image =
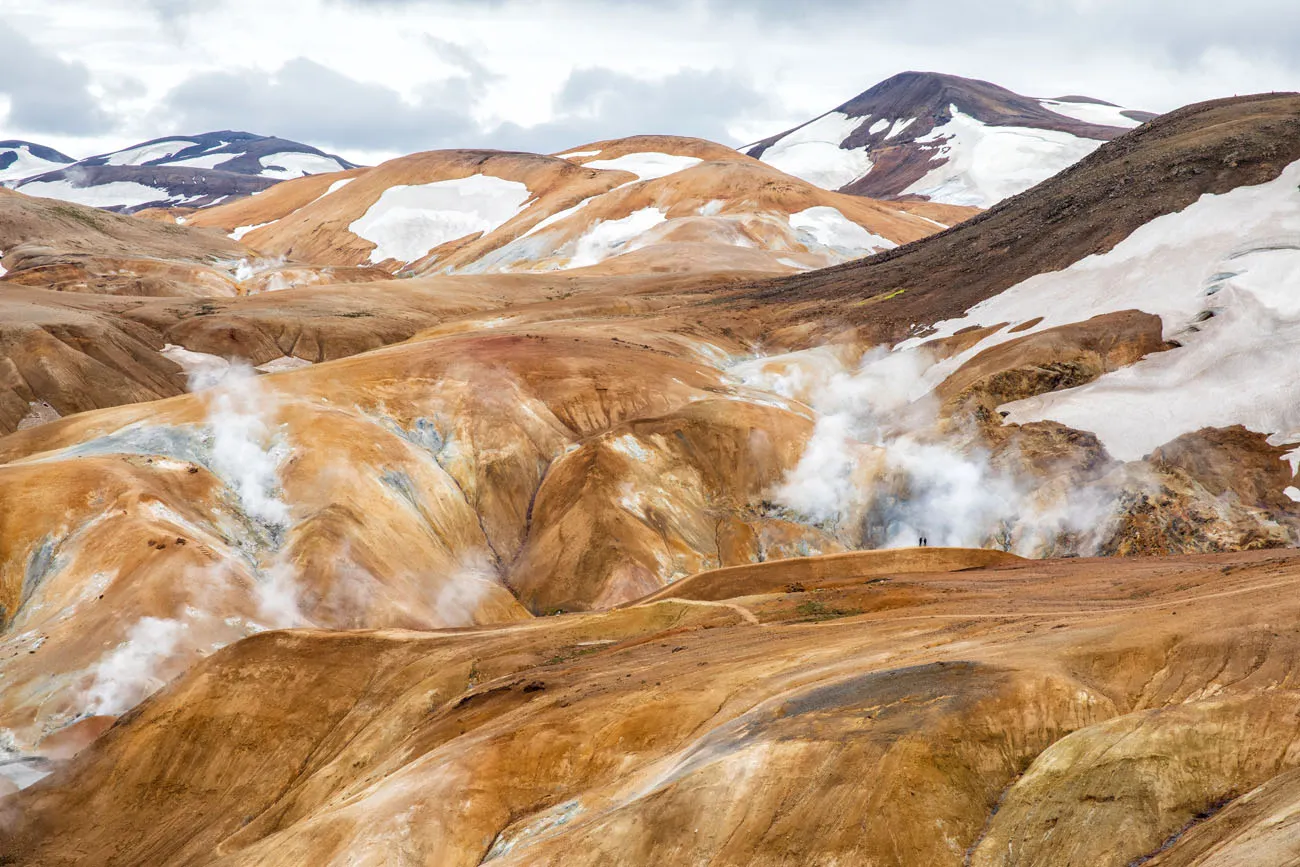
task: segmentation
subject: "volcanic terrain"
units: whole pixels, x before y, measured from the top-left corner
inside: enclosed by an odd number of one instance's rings
[[[1300,585],[1300,369],[1300,95],[1253,96],[1189,106],[1123,132],[1098,120],[1145,120],[1074,97],[1047,103],[942,79],[958,111],[896,132],[910,142],[966,115],[989,127],[1036,125],[1101,144],[1080,162],[988,209],[837,193],[709,141],[656,135],[591,143],[553,155],[443,150],[292,180],[217,207],[127,216],[0,190],[0,705],[0,862],[27,865],[580,864],[1233,865],[1300,861],[1296,591]],[[900,120],[885,97],[869,91],[847,118]],[[937,77],[902,78],[912,104]]]

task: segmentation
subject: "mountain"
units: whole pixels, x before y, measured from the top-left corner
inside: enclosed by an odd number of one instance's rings
[[[91,157],[52,170],[29,174],[12,186],[29,195],[59,199],[127,213],[153,207],[184,206],[198,208],[265,190],[280,180],[355,168],[355,164],[300,143],[242,132],[224,131],[196,135],[159,138],[114,152]]]
[[[482,151],[438,151],[402,157],[373,168],[286,183],[265,194],[186,216],[189,225],[220,227],[267,255],[338,265],[372,264],[407,274],[518,273],[594,267],[610,270],[743,270],[777,272],[814,268],[856,258],[928,235],[971,214],[973,210],[922,203],[879,203],[823,190],[707,140],[669,136],[643,136],[584,145],[558,156]]]
[[[823,207],[885,227],[967,210],[934,203],[876,202],[819,189],[705,141],[637,137],[544,155],[452,150],[287,182],[259,196],[161,223],[0,193],[0,241],[13,268],[0,282],[1,423],[0,500],[0,852],[17,865],[114,865],[549,864],[1237,865],[1294,861],[1299,807],[1300,554],[1295,284],[1300,268],[1300,94],[1216,100],[1171,112],[1117,137],[1046,182],[950,227],[823,270],[776,272],[769,255],[834,256],[794,215]],[[679,227],[632,250],[613,242],[628,216],[650,208]],[[147,287],[116,274],[123,258],[173,269]],[[319,276],[272,291],[256,270]],[[43,281],[41,256],[83,276]],[[123,395],[118,371],[133,371],[146,394]],[[276,242],[285,261],[256,262],[252,251]]]
[[[887,79],[831,111],[803,125],[741,149],[748,154],[827,189],[884,199],[911,198],[986,208],[1049,177],[1092,152],[1097,146],[1156,116],[1080,95],[1047,99],[1024,97],[992,83],[936,73],[906,72]]]
[[[45,172],[73,163],[73,159],[49,147],[20,140],[0,140],[0,186],[37,174]]]

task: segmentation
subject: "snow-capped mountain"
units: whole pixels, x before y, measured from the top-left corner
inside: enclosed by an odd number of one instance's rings
[[[2,140],[0,144],[0,185],[8,183],[60,168],[74,162],[73,158],[46,146],[22,140]]]
[[[54,198],[105,208],[129,212],[151,207],[173,206],[204,207],[262,190],[282,180],[355,168],[349,161],[299,142],[235,131],[220,131],[191,136],[174,136],[151,140],[117,151],[83,159],[69,165],[39,166],[13,186],[30,195]]]
[[[876,198],[920,198],[943,203],[989,207],[1048,178],[1092,152],[1099,145],[1156,116],[1151,113],[1131,110],[1089,97],[1073,95],[1049,99],[1022,96],[992,83],[936,73],[906,72],[887,79],[835,109],[803,125],[743,148],[743,152],[824,188]]]
[[[155,139],[110,153],[88,158],[78,164],[85,166],[159,166],[220,170],[281,180],[354,168],[354,164],[338,156],[327,154],[314,147],[285,139],[235,131],[218,131],[192,136],[177,136]]]

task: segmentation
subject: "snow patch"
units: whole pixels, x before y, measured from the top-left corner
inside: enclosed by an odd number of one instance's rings
[[[865,175],[872,169],[872,162],[866,147],[843,149],[842,144],[862,123],[861,118],[853,118],[841,112],[831,112],[787,134],[763,152],[760,159],[782,171],[828,190],[837,190]]]
[[[951,106],[952,119],[915,141],[932,147],[932,158],[946,158],[946,162],[931,170],[902,193],[926,196],[933,201],[986,208],[1032,187],[1093,152],[1103,142],[1056,131],[1016,127],[989,126]]]
[[[334,159],[323,155],[299,152],[282,152],[261,157],[259,161],[262,167],[261,176],[270,178],[291,179],[314,174],[323,174],[341,171],[347,168]]]
[[[264,223],[238,227],[228,234],[230,238],[237,241],[241,240],[244,236],[251,232],[272,224],[274,221]]]
[[[218,165],[229,161],[238,157],[240,155],[227,152],[228,153],[209,154],[178,160],[165,162],[164,165],[171,166],[210,169],[214,168]]]
[[[639,152],[624,155],[613,159],[591,161],[584,164],[585,168],[625,171],[636,175],[642,181],[657,179],[690,168],[703,162],[701,158],[653,152]]]
[[[415,261],[442,244],[473,234],[490,232],[519,214],[533,195],[523,183],[477,174],[465,178],[433,182],[421,185],[399,185],[388,188],[363,216],[348,226],[350,232],[377,245],[368,258],[372,264],[392,259],[405,263]]]
[[[356,180],[355,176],[337,180],[331,183],[325,192],[313,200],[312,204],[336,192]]]
[[[184,200],[182,196],[173,197],[168,191],[134,182],[119,181],[85,187],[80,187],[67,180],[37,181],[22,185],[20,191],[27,195],[55,199],[95,207],[134,207],[150,203],[166,201],[173,202]]]
[[[557,158],[564,159],[578,159],[586,157],[599,155],[602,151],[600,150],[593,150],[589,151],[576,151],[558,155]]]
[[[639,248],[634,242],[638,237],[666,220],[665,214],[657,208],[649,207],[635,211],[624,218],[598,222],[577,240],[569,267],[576,268],[594,265],[610,257]]]
[[[887,119],[882,118],[882,119],[876,121],[869,127],[868,132],[870,135],[874,135],[889,127],[892,123]]]
[[[1126,108],[1110,105],[1045,99],[1039,101],[1042,106],[1052,112],[1088,123],[1125,128],[1135,128],[1142,122],[1122,115]]]
[[[581,210],[597,197],[593,196],[583,200],[575,205],[552,214],[540,221],[520,237],[526,238],[551,226],[569,217]]]
[[[816,206],[790,215],[789,223],[805,246],[809,246],[809,240],[814,245],[832,250],[844,256],[855,257],[895,247],[895,242],[872,233],[845,217],[838,209],[828,206]]]
[[[255,369],[268,374],[300,369],[306,367],[311,366],[312,362],[300,358],[289,356],[283,356],[256,366]]]
[[[908,119],[899,120],[894,123],[893,127],[885,137],[886,140],[891,139],[900,134],[912,125],[916,120],[916,118],[906,118]]]
[[[626,434],[609,441],[610,448],[639,462],[646,462],[650,459],[651,454],[636,437],[630,434]]]
[[[193,147],[195,142],[187,140],[165,140],[116,152],[107,156],[105,164],[115,166],[137,166],[152,162],[161,161],[183,150]]]
[[[68,164],[46,160],[32,154],[28,146],[24,145],[14,148],[7,148],[0,150],[0,154],[12,152],[15,156],[14,162],[0,170],[0,184],[9,181],[15,181],[63,168]]]
[[[1109,313],[1135,308],[1161,317],[1164,338],[1182,343],[1079,387],[1005,404],[1011,423],[1051,420],[1096,434],[1111,454],[1120,460],[1137,460],[1165,442],[1203,427],[1239,425],[1270,436],[1275,444],[1300,442],[1300,234],[1300,165],[1297,161],[1270,183],[1204,196],[1180,212],[1163,215],[1140,227],[1106,254],[1090,256],[1061,271],[1039,274],[971,308],[962,317],[938,323],[930,338],[944,338],[965,327],[1043,318],[1036,326],[1012,335],[1003,330],[935,367],[932,386],[980,352],[1008,339]],[[898,345],[902,350],[922,342],[915,338]]]

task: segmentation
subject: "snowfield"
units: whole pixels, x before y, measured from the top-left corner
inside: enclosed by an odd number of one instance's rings
[[[1002,329],[961,354],[936,365],[927,377],[932,386],[982,350],[1017,337],[1112,312],[1136,309],[1161,316],[1165,338],[1182,344],[1078,387],[1005,404],[1011,423],[1051,420],[1096,434],[1114,458],[1135,460],[1176,437],[1207,426],[1222,427],[1237,424],[1270,436],[1275,445],[1300,442],[1300,189],[1300,163],[1294,163],[1272,182],[1202,197],[1181,212],[1162,216],[1139,228],[1108,253],[1088,257],[1061,271],[1037,275],[970,309],[964,316],[937,324],[937,333],[924,339],[942,338],[972,325],[1016,324],[1041,316],[1044,321],[1016,335]],[[914,338],[897,346],[902,351],[923,342]]]
[[[0,170],[0,184],[10,181],[16,181],[63,168],[69,164],[43,159],[31,153],[30,148],[24,145],[16,148],[10,147],[0,148],[0,155],[10,152],[14,153],[16,158],[10,165]]]
[[[990,126],[959,111],[955,105],[950,107],[953,119],[915,141],[935,146],[934,157],[947,157],[947,162],[933,169],[903,192],[924,196],[933,201],[985,208],[1028,189],[1092,153],[1103,141],[1081,138],[1064,132],[1018,127]]]
[[[191,141],[178,139],[161,141],[120,151],[107,155],[105,164],[116,166],[133,166],[155,161],[163,160],[183,150],[193,147],[195,143]]]
[[[594,265],[610,257],[636,249],[635,239],[666,220],[666,215],[657,208],[647,207],[633,212],[624,218],[597,222],[575,242],[573,254],[567,267],[576,268]]]
[[[523,183],[480,174],[464,178],[411,186],[401,185],[388,188],[365,214],[347,227],[352,234],[376,244],[368,260],[376,264],[391,258],[407,264],[421,258],[440,245],[473,234],[490,232],[519,214],[533,195]]]
[[[1140,125],[1140,121],[1127,117],[1121,113],[1128,110],[1119,106],[1091,103],[1054,100],[1039,100],[1040,104],[1049,111],[1088,123],[1125,128],[1133,128]]]
[[[607,160],[594,160],[582,164],[586,168],[625,171],[636,175],[640,181],[651,180],[667,176],[699,164],[704,161],[700,158],[654,152],[638,152]]]
[[[343,188],[356,179],[355,177],[336,180],[331,183],[327,190],[307,205],[313,204],[321,200]]]
[[[56,199],[96,207],[133,207],[156,202],[166,202],[173,205],[183,203],[184,197],[174,197],[166,190],[132,182],[119,181],[87,187],[79,187],[66,180],[32,182],[23,185],[20,191],[26,195]]]
[[[263,169],[259,174],[263,177],[285,179],[292,179],[312,174],[325,174],[344,170],[348,168],[332,158],[317,154],[298,152],[281,152],[259,158]]]
[[[837,190],[867,174],[873,166],[865,147],[844,150],[839,145],[863,123],[863,118],[852,118],[840,112],[831,112],[789,133],[763,152],[760,159],[781,171],[802,179],[824,189]]]
[[[812,251],[814,247],[826,248],[847,259],[856,258],[897,246],[894,242],[872,233],[845,217],[838,209],[828,206],[816,206],[790,215],[789,224],[803,243]]]
[[[264,223],[238,227],[228,234],[230,238],[237,241],[241,240],[244,236],[251,232],[269,225],[274,221]]]
[[[240,155],[226,152],[228,153],[208,154],[179,160],[169,161],[164,164],[167,166],[211,169],[221,164],[236,158]]]

